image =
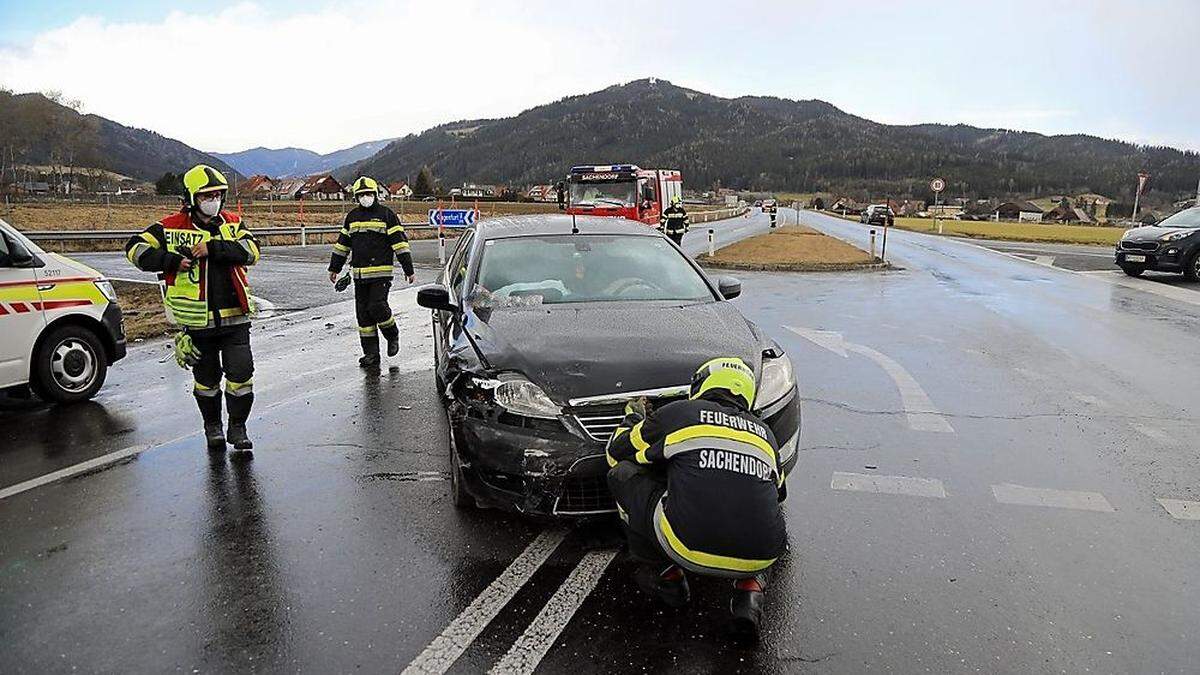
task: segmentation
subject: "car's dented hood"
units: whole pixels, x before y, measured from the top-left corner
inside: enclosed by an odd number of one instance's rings
[[[763,349],[768,348],[755,327],[727,301],[696,304],[662,303],[590,303],[575,305],[559,305],[482,313],[473,333],[492,367],[498,371],[517,371],[543,388],[554,401],[562,405],[575,398],[688,384],[699,364],[718,356],[741,356],[757,373]]]
[[[1184,228],[1153,226],[1144,226],[1127,230],[1122,236],[1122,240],[1127,241],[1157,241],[1163,236],[1167,234],[1184,231],[1191,233],[1200,232],[1200,229],[1194,228]]]

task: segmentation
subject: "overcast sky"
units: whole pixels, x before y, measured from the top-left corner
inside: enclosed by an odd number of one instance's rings
[[[294,146],[326,152],[367,140],[399,136],[458,119],[507,116],[559,98],[651,75],[720,96],[755,94],[828,101],[851,113],[886,123],[954,122],[1056,133],[1082,133],[1200,150],[1200,0],[1050,0],[830,1],[638,3],[540,1],[311,2],[283,1],[187,3],[180,11],[147,0],[49,2],[0,0],[0,86],[16,91],[57,90],[83,101],[86,110],[132,126],[145,127],[208,151]]]

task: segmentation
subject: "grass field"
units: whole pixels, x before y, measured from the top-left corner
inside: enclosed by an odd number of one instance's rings
[[[113,281],[122,311],[126,335],[130,341],[160,336],[171,332],[173,328],[167,320],[162,304],[161,293],[157,284],[153,284],[119,281]]]
[[[942,219],[943,234],[965,237],[1012,241],[1077,244],[1112,245],[1119,240],[1125,229],[1117,227],[984,221],[963,221]],[[895,226],[906,230],[936,233],[937,227],[933,219],[911,218],[895,218]]]
[[[867,253],[847,243],[803,226],[788,226],[771,233],[759,235],[730,245],[718,250],[714,257],[702,256],[697,260],[706,265],[739,269],[814,271],[852,269],[868,265],[873,262]]]

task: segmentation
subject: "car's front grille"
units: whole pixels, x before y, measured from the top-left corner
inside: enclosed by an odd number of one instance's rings
[[[1151,251],[1157,250],[1159,245],[1158,242],[1152,241],[1121,241],[1121,249],[1126,250]]]
[[[588,515],[611,512],[616,510],[615,503],[608,488],[605,474],[591,476],[568,476],[564,482],[563,490],[556,504],[554,511],[556,515]]]
[[[624,416],[623,406],[598,406],[585,412],[576,413],[575,417],[586,433],[594,440],[606,443],[619,425]]]

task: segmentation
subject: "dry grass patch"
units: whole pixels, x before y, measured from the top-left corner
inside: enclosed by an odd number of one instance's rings
[[[173,332],[174,328],[167,320],[163,307],[161,293],[157,284],[120,281],[113,281],[123,316],[126,335],[129,341],[161,336]]]
[[[847,243],[804,226],[787,226],[773,232],[756,236],[719,249],[713,257],[705,255],[699,257],[697,261],[707,266],[754,270],[816,271],[858,269],[876,264],[867,253]]]
[[[965,237],[1012,241],[1072,244],[1114,245],[1124,233],[1124,228],[1100,226],[982,221],[962,221],[941,219],[944,234]],[[895,226],[901,229],[936,234],[937,228],[933,219],[911,218],[895,218]]]

